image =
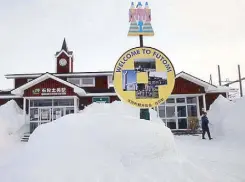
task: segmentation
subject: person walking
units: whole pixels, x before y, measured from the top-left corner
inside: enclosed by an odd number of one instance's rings
[[[210,133],[209,127],[208,124],[209,126],[209,121],[207,115],[207,114],[205,111],[201,119],[202,123],[202,139],[206,139],[205,137],[206,131],[207,133],[210,141],[212,139]]]

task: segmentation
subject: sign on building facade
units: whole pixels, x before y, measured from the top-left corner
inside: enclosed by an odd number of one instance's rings
[[[62,87],[58,88],[36,88],[32,90],[33,95],[49,96],[55,96],[62,95],[66,95],[67,91],[66,93],[66,89],[65,87]]]

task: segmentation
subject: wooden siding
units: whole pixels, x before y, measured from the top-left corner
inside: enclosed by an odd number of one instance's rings
[[[112,96],[111,95],[110,100],[111,103],[115,101],[120,101],[120,99],[116,96]]]
[[[15,88],[17,88],[27,83],[27,78],[17,78],[14,80],[15,84]]]
[[[210,105],[215,101],[220,94],[225,97],[226,97],[226,93],[207,93],[205,94],[206,104],[206,110],[209,110],[210,109]],[[203,99],[203,97],[201,96],[199,96],[199,104],[200,114],[202,114],[202,108],[204,108]]]
[[[73,88],[71,88],[55,80],[51,79],[48,79],[44,81],[37,84],[26,90],[25,89],[24,96],[41,96],[41,92],[38,94],[34,94],[32,93],[34,89],[51,88],[51,89],[55,88],[53,89],[62,88],[66,88],[66,95],[64,96],[70,96],[77,95],[73,92]],[[54,96],[56,95],[52,95],[50,96]]]
[[[219,95],[223,95],[221,96],[226,97],[226,93],[207,93],[206,96],[206,106],[208,111],[210,109],[210,105],[216,100]]]
[[[190,94],[205,93],[205,92],[204,88],[196,84],[184,79],[179,77],[180,78],[176,78],[175,83],[175,84],[172,94]]]
[[[69,61],[69,57],[64,53],[62,53],[57,59],[57,64],[56,62],[57,66],[57,73],[69,73],[69,63],[70,65]],[[67,60],[67,65],[65,66],[60,66],[59,64],[59,60],[63,58]]]

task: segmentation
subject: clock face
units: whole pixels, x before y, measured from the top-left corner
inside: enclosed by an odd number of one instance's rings
[[[59,60],[60,67],[61,66],[65,66],[67,64],[67,60],[63,58]]]

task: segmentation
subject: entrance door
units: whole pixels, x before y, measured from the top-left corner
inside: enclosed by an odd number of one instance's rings
[[[178,129],[187,129],[187,112],[186,105],[178,105],[176,106],[177,114],[177,125]]]
[[[171,129],[177,129],[176,122],[176,118],[177,120],[176,115],[176,106],[174,105],[172,106],[166,106],[166,121],[167,127],[169,127]]]
[[[50,122],[51,120],[51,108],[39,108],[39,120],[41,124],[44,123]]]
[[[171,129],[187,129],[187,112],[186,105],[182,105],[182,104],[180,105],[168,106],[167,104],[166,109],[166,122],[167,126]]]
[[[51,120],[55,120],[63,116],[64,116],[64,108],[54,108],[53,111],[53,119]]]

